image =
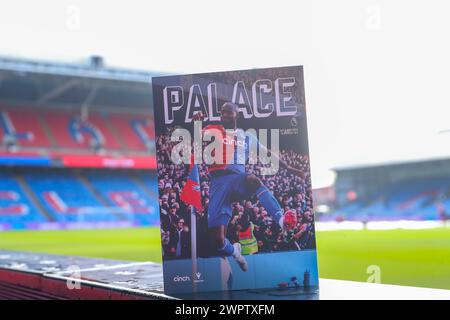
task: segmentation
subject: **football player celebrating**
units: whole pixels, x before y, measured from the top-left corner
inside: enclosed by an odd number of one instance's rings
[[[233,163],[210,164],[208,168],[210,179],[210,187],[208,213],[208,229],[214,254],[218,256],[232,256],[243,271],[248,271],[248,265],[241,252],[241,245],[237,242],[233,246],[226,237],[228,224],[232,216],[232,203],[256,196],[259,202],[283,230],[288,230],[296,219],[295,213],[291,211],[284,212],[280,205],[269,189],[265,186],[257,176],[245,171],[245,159],[242,159],[256,143],[258,148],[265,148],[267,155],[269,150],[259,143],[255,136],[247,134],[242,130],[237,130],[237,122],[239,111],[237,104],[226,102],[221,108],[220,125],[209,125],[202,130],[215,129],[222,133],[223,141],[224,158],[229,159],[229,155],[225,154],[229,149],[230,140],[226,135],[231,131],[237,137],[237,141],[244,141],[245,152],[238,152],[237,144],[231,149],[233,153]],[[301,176],[305,175],[302,171],[290,166],[275,154],[271,153],[271,157],[276,157],[281,167]],[[200,112],[194,115],[193,121],[200,121],[204,118]]]

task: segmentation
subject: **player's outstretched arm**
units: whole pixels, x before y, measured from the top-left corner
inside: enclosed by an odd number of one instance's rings
[[[268,151],[270,152],[272,157],[276,157],[278,159],[280,166],[281,167],[289,171],[302,178],[305,178],[305,174],[303,171],[293,167],[289,165],[276,154],[271,152],[271,150],[264,146],[260,145],[260,147],[262,147],[266,149],[266,155]]]

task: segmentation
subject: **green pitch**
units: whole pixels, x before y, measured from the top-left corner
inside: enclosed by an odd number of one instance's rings
[[[318,232],[317,237],[319,257],[319,272],[321,277],[359,281],[366,281],[369,276],[366,269],[370,266],[378,266],[381,272],[380,277],[382,283],[450,289],[450,228],[439,229],[420,230],[364,231],[336,231]],[[159,228],[137,228],[135,229],[100,230],[66,231],[30,231],[0,232],[0,249],[18,250],[106,258],[143,261],[147,260],[156,261],[161,261]]]

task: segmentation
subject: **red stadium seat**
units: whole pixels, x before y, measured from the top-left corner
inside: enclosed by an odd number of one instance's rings
[[[4,136],[5,132],[2,128],[6,127],[17,134],[16,145],[24,147],[38,147],[47,148],[56,142],[56,147],[65,148],[88,149],[92,148],[91,140],[99,140],[104,149],[115,150],[146,151],[149,144],[153,143],[155,137],[153,120],[151,116],[147,115],[117,114],[102,114],[98,112],[91,112],[86,121],[77,125],[73,124],[73,120],[79,117],[79,113],[66,111],[51,111],[39,112],[27,109],[25,110],[8,108],[0,111],[0,141]],[[40,114],[50,130],[51,137],[48,137],[39,119]]]
[[[90,148],[89,143],[87,139],[80,143],[78,143],[72,138],[68,128],[71,115],[70,113],[64,112],[46,111],[44,115],[46,122],[51,131],[53,136],[60,147],[74,148]]]
[[[38,118],[37,119],[38,114],[34,111],[30,110],[14,109],[10,108],[1,110],[1,121],[9,122],[8,126],[11,126],[16,133],[16,144],[20,146],[44,147],[48,147],[51,145],[49,140],[44,131]],[[3,139],[4,130],[0,129],[0,138]]]
[[[146,150],[146,146],[144,141],[146,135],[149,140],[154,140],[154,127],[153,120],[150,116],[140,115],[109,114],[109,117],[111,122],[114,127],[120,134],[121,138],[123,142],[129,149],[134,150]],[[145,135],[140,135],[137,130],[142,130]],[[138,120],[143,120],[141,125],[137,125]]]
[[[49,127],[56,141],[60,147],[73,148],[91,148],[91,139],[98,139],[102,141],[102,144],[105,149],[119,149],[120,145],[119,144],[110,131],[101,115],[97,113],[92,113],[85,122],[91,131],[90,133],[80,130],[73,130],[71,127],[71,123],[75,118],[79,117],[79,114],[66,112],[54,111],[47,111],[44,116]]]
[[[106,121],[102,114],[96,113],[91,113],[88,118],[88,121],[91,123],[100,130],[103,134],[105,138],[105,142],[104,147],[107,149],[119,149],[122,147],[121,146],[111,131],[107,126]],[[121,132],[116,131],[116,134],[121,134]]]

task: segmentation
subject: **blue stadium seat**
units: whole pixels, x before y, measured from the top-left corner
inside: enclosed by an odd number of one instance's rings
[[[157,197],[156,177],[149,174],[139,175],[132,177],[130,173],[117,171],[113,174],[103,171],[87,172],[86,175],[89,181],[92,185],[120,215],[141,225],[155,225],[159,223],[159,219]]]
[[[4,171],[0,171],[0,223],[8,224],[14,229],[21,229],[26,228],[27,223],[44,222],[48,221],[46,217],[40,213],[38,209],[34,205],[28,198],[16,179],[11,173]]]
[[[333,213],[332,218],[342,217],[346,220],[354,220],[358,221],[365,220],[398,220],[402,219],[409,220],[438,220],[440,217],[437,208],[437,202],[444,206],[446,211],[450,214],[450,177],[439,177],[437,178],[419,179],[406,181],[392,185],[384,191],[374,195],[370,201],[361,201],[357,200],[340,208]]]
[[[80,180],[80,179],[71,172],[63,170],[54,171],[30,172],[25,172],[25,178],[28,183],[42,203],[45,208],[52,214],[56,221],[63,222],[100,222],[117,221],[120,219],[111,212],[110,208],[101,203]]]

